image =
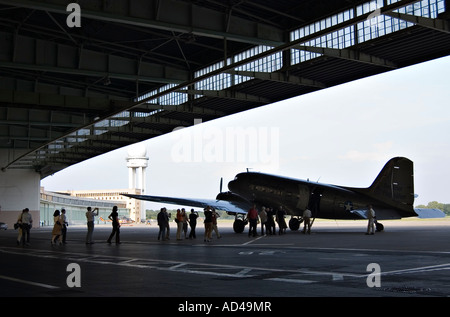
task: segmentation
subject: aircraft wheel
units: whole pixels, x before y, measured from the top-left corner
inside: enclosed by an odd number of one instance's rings
[[[289,221],[289,228],[293,231],[297,231],[299,228],[302,221],[301,221],[297,218],[291,218]]]
[[[376,225],[376,231],[379,232],[384,230],[384,228],[383,224],[377,222]]]
[[[233,225],[233,229],[235,233],[242,233],[244,231],[246,224],[246,222],[238,219],[234,221]]]

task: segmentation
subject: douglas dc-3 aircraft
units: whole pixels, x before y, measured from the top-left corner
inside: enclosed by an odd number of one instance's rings
[[[235,179],[228,184],[229,192],[220,192],[215,199],[191,199],[127,194],[126,196],[141,200],[205,208],[209,206],[235,216],[235,221],[233,227],[236,233],[242,233],[247,223],[245,216],[254,203],[259,210],[262,206],[268,206],[277,209],[281,205],[289,216],[290,214],[289,226],[291,230],[298,230],[302,220],[303,211],[307,208],[311,210],[313,218],[336,219],[367,219],[366,213],[369,205],[372,205],[376,213],[377,220],[390,219],[398,219],[406,217],[433,218],[445,217],[444,213],[438,209],[414,209],[413,204],[415,196],[413,178],[413,161],[403,157],[396,157],[388,161],[370,187],[366,188],[356,188],[324,184],[253,172],[245,172],[236,175]],[[378,222],[376,226],[377,231],[384,230],[383,225]]]

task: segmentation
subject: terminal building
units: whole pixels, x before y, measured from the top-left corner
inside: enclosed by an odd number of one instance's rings
[[[86,215],[87,207],[99,208],[99,214],[95,219],[97,224],[101,223],[105,223],[108,221],[108,217],[114,206],[118,207],[119,218],[128,218],[130,214],[130,211],[127,207],[127,202],[122,201],[103,200],[73,196],[68,193],[62,193],[46,191],[43,187],[41,187],[40,196],[40,211],[39,226],[53,226],[54,222],[53,218],[53,214],[55,210],[65,209],[67,218],[69,225],[86,225]]]
[[[95,203],[101,206],[110,206],[108,216],[111,212],[112,207],[116,204],[119,208],[127,209],[127,214],[126,216],[135,222],[141,222],[141,220],[145,220],[145,209],[144,212],[144,216],[142,216],[143,212],[143,205],[141,201],[124,196],[121,194],[141,194],[141,189],[112,189],[110,190],[74,190],[59,192],[59,194],[64,194],[74,201],[78,200],[84,202],[86,201]]]
[[[76,190],[50,192],[41,187],[40,196],[40,210],[38,223],[42,226],[46,226],[53,225],[53,214],[55,210],[65,208],[69,224],[86,224],[86,219],[85,215],[87,207],[99,208],[99,216],[95,219],[99,223],[104,223],[108,221],[108,215],[111,213],[113,206],[118,206],[120,218],[125,218],[137,223],[144,221],[146,217],[144,205],[141,201],[124,196],[122,194],[134,194],[139,195],[145,193],[145,173],[148,159],[146,149],[139,146],[132,146],[128,152],[127,163],[129,170],[129,189]]]

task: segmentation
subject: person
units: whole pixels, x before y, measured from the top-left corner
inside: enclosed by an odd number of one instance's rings
[[[56,239],[60,240],[59,241],[59,245],[63,244],[62,243],[62,225],[60,221],[60,211],[56,209],[53,215],[54,219],[54,224],[52,232],[51,246],[52,245],[56,244]]]
[[[271,235],[275,234],[276,231],[274,217],[275,214],[273,208],[268,207],[266,210],[267,214],[267,232],[270,236]]]
[[[368,209],[369,208],[367,212],[368,224],[366,235],[374,235],[375,229],[375,221],[376,217],[375,212],[372,206],[373,205],[368,205]]]
[[[162,239],[162,241],[165,241],[166,239],[166,231],[168,224],[168,216],[166,212],[166,208],[164,207],[160,209],[160,211],[157,216],[157,222],[159,227],[158,240]]]
[[[310,234],[311,226],[311,215],[312,217],[311,211],[307,208],[306,208],[303,213],[304,226],[303,230],[303,234],[307,233]]]
[[[205,229],[204,238],[204,242],[209,242],[211,241],[212,225],[212,213],[211,206],[210,208],[209,206],[204,209],[204,216],[205,214],[204,223]]]
[[[94,224],[95,216],[98,216],[99,209],[96,207],[93,211],[91,207],[87,207],[86,217],[87,219],[87,227],[88,229],[86,237],[86,244],[93,244],[92,238],[94,229]],[[94,212],[97,210],[97,213]]]
[[[112,239],[114,236],[115,234],[115,243],[117,244],[121,244],[120,239],[120,223],[118,217],[118,207],[114,205],[111,213],[108,217],[112,222],[112,226],[113,228],[111,233],[108,239],[107,238],[107,243],[111,244]]]
[[[166,240],[170,240],[170,223],[171,213],[168,213],[166,208],[164,208],[164,213],[165,213],[167,217],[166,234],[165,238]]]
[[[62,210],[61,208],[60,221],[62,225],[62,243],[65,244],[66,244],[66,239],[67,229],[68,223],[66,215],[66,210],[63,208]]]
[[[268,230],[267,227],[267,219],[268,221],[266,209],[264,206],[261,209],[261,213],[260,211],[259,216],[261,223],[261,235],[263,236],[265,235],[265,231],[264,231],[266,228],[266,234]]]
[[[16,224],[14,226],[15,229],[18,229],[17,245],[20,245],[22,241],[23,232],[22,231],[22,221],[23,209],[22,211],[19,215]]]
[[[252,209],[251,207],[247,214],[247,218],[249,221],[249,230],[248,234],[249,238],[251,236],[256,237],[257,235],[256,229],[257,225],[258,217],[258,212],[254,203]]]
[[[198,213],[193,210],[195,209],[191,209],[191,214],[190,212],[188,221],[191,229],[189,234],[189,238],[192,239],[196,239],[196,233],[195,231],[197,222],[198,214]]]
[[[276,214],[277,224],[278,222],[279,228],[279,235],[285,234],[287,226],[284,218],[285,216],[285,211],[284,211],[282,206],[280,206]]]
[[[186,214],[186,212],[184,208],[183,207],[181,211],[182,213],[182,229],[184,233],[184,237],[185,239],[189,238],[187,236],[188,222],[188,218]]]
[[[22,236],[23,245],[30,245],[30,229],[32,228],[32,224],[33,220],[28,208],[24,208],[21,216],[21,220]]]
[[[183,214],[182,210],[178,209],[177,210],[176,218],[175,222],[177,223],[177,229],[176,238],[177,240],[181,240],[181,233],[183,229]]]
[[[214,208],[212,208],[212,232],[213,230],[216,234],[216,236],[219,240],[221,237],[221,236],[218,230],[217,223],[217,218],[221,216],[216,212]]]

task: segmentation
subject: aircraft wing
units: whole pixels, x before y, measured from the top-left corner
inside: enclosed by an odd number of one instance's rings
[[[181,198],[171,197],[155,196],[143,195],[123,194],[121,195],[140,200],[149,201],[160,203],[164,203],[183,206],[187,206],[205,208],[208,206],[210,206],[218,210],[222,210],[228,213],[233,213],[246,214],[250,206],[243,202],[235,201],[230,201],[211,199],[199,199]]]
[[[442,218],[446,216],[441,210],[437,209],[431,209],[419,208],[415,208],[414,211],[418,216],[420,218]]]

